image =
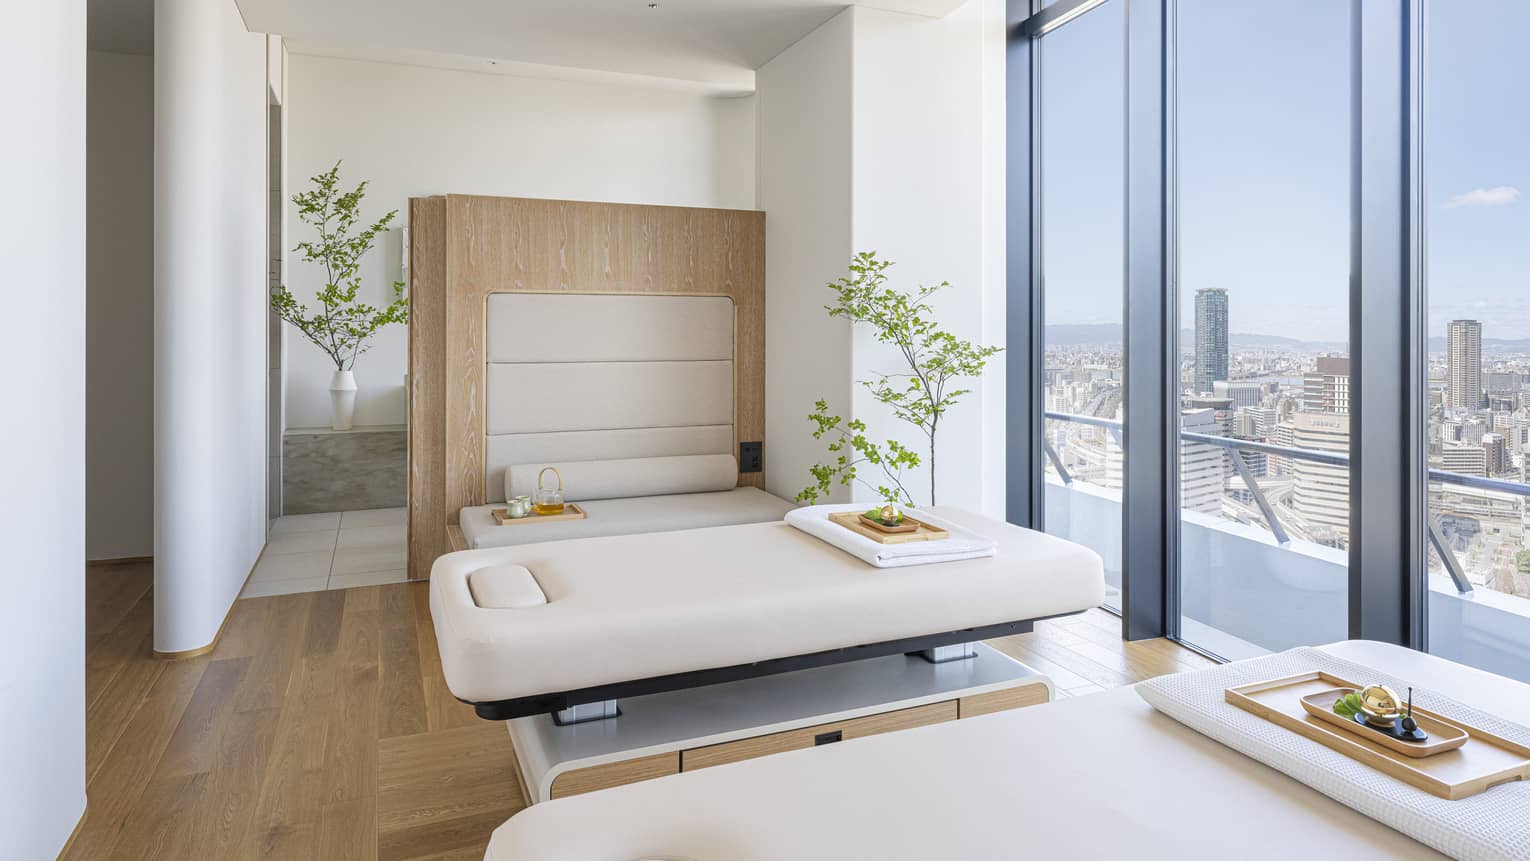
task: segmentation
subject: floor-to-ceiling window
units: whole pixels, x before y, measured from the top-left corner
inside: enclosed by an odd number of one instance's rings
[[[1119,610],[1122,562],[1122,512],[1125,367],[1123,351],[1125,151],[1124,0],[1109,0],[1037,39],[1040,261],[1043,317],[1044,466],[1044,529],[1088,546],[1104,557],[1107,577],[1106,607]]]
[[[1438,654],[1530,681],[1530,460],[1530,197],[1530,54],[1530,5],[1521,0],[1477,0],[1459,3],[1427,2],[1422,43],[1422,231],[1428,312],[1427,351],[1426,432],[1429,468],[1429,649]]]
[[[1350,355],[1352,39],[1350,3],[1323,0],[1271,3],[1179,0],[1173,23],[1170,132],[1173,143],[1171,257],[1179,339],[1170,418],[1178,425],[1178,599],[1180,639],[1227,658],[1347,638],[1350,528]],[[1301,21],[1299,33],[1271,21]]]

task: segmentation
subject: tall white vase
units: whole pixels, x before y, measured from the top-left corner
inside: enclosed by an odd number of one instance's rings
[[[332,429],[339,431],[351,429],[357,388],[353,370],[336,370],[332,377],[330,388],[332,408]]]

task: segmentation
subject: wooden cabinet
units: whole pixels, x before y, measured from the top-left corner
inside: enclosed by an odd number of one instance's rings
[[[551,785],[550,794],[554,799],[613,787],[678,773],[680,769],[680,753],[674,752],[568,771],[558,776]]]
[[[834,722],[687,750],[681,753],[681,771],[689,771],[794,750],[808,748],[820,744],[956,720],[958,716],[958,701],[952,700],[897,711]]]

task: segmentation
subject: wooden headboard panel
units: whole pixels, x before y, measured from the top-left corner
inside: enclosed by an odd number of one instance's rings
[[[447,549],[447,528],[462,507],[483,504],[486,498],[485,457],[485,308],[492,293],[632,294],[730,297],[734,305],[734,454],[739,442],[764,440],[764,216],[762,212],[512,198],[450,195],[410,199],[409,454],[409,577],[426,578],[433,560]],[[763,473],[741,474],[739,484],[763,487]]]

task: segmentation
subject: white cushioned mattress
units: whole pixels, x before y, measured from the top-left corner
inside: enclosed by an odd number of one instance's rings
[[[539,804],[518,813],[493,834],[487,861],[688,858],[709,861],[888,859],[1240,859],[1435,859],[1437,852],[1157,712],[1129,687],[1043,705],[760,758]],[[1377,643],[1358,641],[1323,647],[1329,654],[1382,670],[1469,702],[1488,702],[1505,718],[1530,725],[1530,687],[1423,654]]]
[[[1061,539],[955,509],[936,508],[939,515],[998,541],[995,557],[897,569],[876,568],[782,522],[542,543],[447,554],[436,561],[431,576],[431,603],[446,680],[454,696],[473,702],[492,702],[775,659],[1081,611],[1101,603],[1104,588],[1102,560],[1092,551]],[[547,605],[523,609],[490,610],[475,606],[467,581],[473,570],[505,563],[528,567],[546,597]]]
[[[458,520],[470,549],[501,547],[549,541],[667,531],[781,520],[793,505],[758,488],[740,487],[725,491],[583,501],[578,504],[589,514],[586,519],[540,523],[532,522],[501,525],[492,519],[491,510],[505,508],[504,503],[463,508]]]

